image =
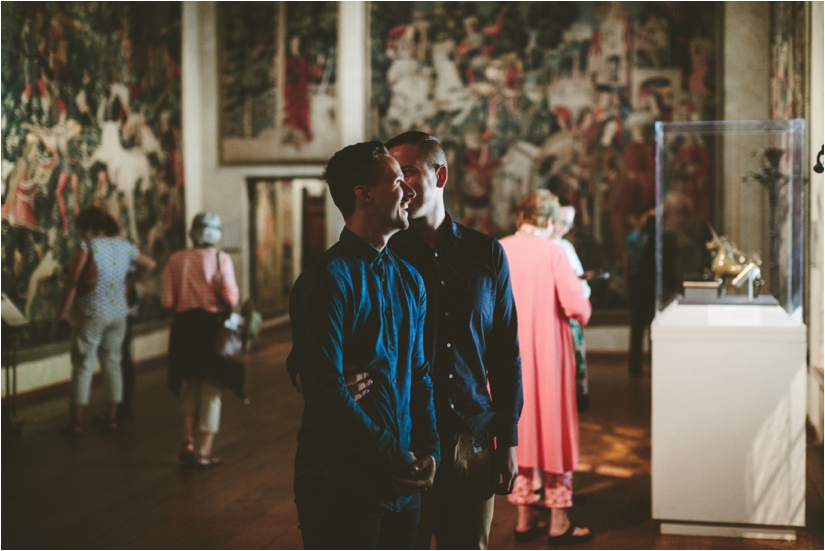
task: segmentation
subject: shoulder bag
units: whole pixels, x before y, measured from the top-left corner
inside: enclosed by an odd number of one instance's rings
[[[225,322],[231,313],[231,306],[225,305],[224,310],[227,314],[219,316],[219,323],[216,336],[215,350],[218,356],[230,360],[237,362],[242,362],[243,339],[240,330],[227,327]],[[216,281],[216,295],[219,306],[223,303],[221,292],[221,276],[220,251],[217,251]]]

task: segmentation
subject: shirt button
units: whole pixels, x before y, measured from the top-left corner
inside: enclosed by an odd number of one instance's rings
[[[434,254],[435,257],[438,257],[438,253],[436,251]]]
[[[445,281],[442,280],[440,283],[443,287],[444,286],[446,285]]]
[[[445,317],[448,317],[449,316],[449,312],[445,312]]]
[[[454,375],[452,373],[448,375],[449,380],[450,379],[453,379]]]
[[[451,343],[448,343],[446,344],[447,348],[451,348]]]
[[[450,405],[451,409],[455,409],[455,405],[451,403]]]

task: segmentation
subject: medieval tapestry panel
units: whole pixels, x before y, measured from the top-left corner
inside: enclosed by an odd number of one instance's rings
[[[637,3],[607,2],[375,2],[370,4],[370,57],[369,132],[374,139],[385,140],[411,128],[432,133],[443,142],[450,165],[450,182],[447,187],[448,210],[457,221],[499,237],[515,231],[517,201],[526,193],[537,188],[549,189],[577,210],[576,224],[569,238],[576,247],[586,269],[602,269],[613,274],[608,281],[594,282],[593,301],[595,307],[618,307],[628,305],[626,236],[642,225],[655,200],[653,122],[716,119],[716,29],[718,6],[712,3],[653,2]],[[709,210],[713,207],[714,190],[712,178],[703,180],[696,203]],[[713,175],[711,166],[699,167]]]
[[[157,261],[159,266],[144,285],[138,319],[145,322],[166,316],[159,303],[162,272],[171,253],[186,246],[181,139],[181,9],[178,3],[131,2],[3,2],[2,7],[2,289],[32,322],[22,341],[26,348],[61,340],[55,329],[65,272],[78,241],[74,220],[82,208],[92,205],[105,209],[117,219],[124,235]]]
[[[771,119],[780,119],[805,118],[806,69],[807,59],[807,2],[771,2],[771,21],[772,25],[771,48]]]
[[[250,210],[250,248],[251,294],[257,310],[267,319],[287,313],[289,296],[295,276],[295,268],[293,260],[294,247],[293,186],[290,179],[248,178],[247,182]]]
[[[219,7],[220,150],[222,162],[227,164],[250,163],[325,161],[339,148],[340,136],[337,121],[336,66],[338,7],[337,2],[220,2]]]

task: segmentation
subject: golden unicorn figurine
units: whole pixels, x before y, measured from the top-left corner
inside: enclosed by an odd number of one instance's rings
[[[750,299],[754,299],[754,287],[762,284],[760,267],[762,262],[760,256],[755,253],[749,256],[731,244],[726,236],[718,236],[712,226],[707,224],[714,238],[706,243],[706,248],[710,251],[715,251],[711,265],[711,269],[716,279],[720,281],[723,285],[729,282],[738,289],[747,281],[748,285],[748,295]]]

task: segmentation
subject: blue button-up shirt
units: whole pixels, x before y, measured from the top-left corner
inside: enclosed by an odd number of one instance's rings
[[[494,238],[456,223],[447,216],[448,231],[435,251],[422,241],[412,228],[399,233],[390,240],[390,248],[417,269],[424,279],[427,291],[428,308],[425,325],[426,349],[435,391],[435,400],[439,429],[443,435],[466,426],[471,431],[475,450],[483,449],[496,437],[498,446],[515,446],[518,442],[517,424],[523,403],[516,309],[510,283],[509,267],[503,248]]]
[[[392,487],[392,482],[411,473],[410,449],[420,458],[431,454],[439,461],[439,451],[429,367],[424,354],[423,337],[426,302],[425,289],[419,273],[386,248],[380,252],[345,228],[338,242],[307,268],[296,281],[290,296],[293,347],[287,361],[287,368],[293,379],[300,374],[305,403],[295,462],[296,481],[300,476],[316,476],[332,480],[392,510],[400,510],[409,505],[416,496],[401,496]],[[343,364],[353,366],[357,372],[367,371],[373,382],[367,395],[355,403],[344,383]]]

